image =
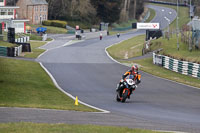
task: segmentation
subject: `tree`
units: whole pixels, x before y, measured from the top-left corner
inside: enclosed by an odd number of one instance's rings
[[[97,13],[97,17],[102,21],[112,23],[119,20],[121,10],[121,6],[122,0],[90,0],[92,4],[96,9]]]

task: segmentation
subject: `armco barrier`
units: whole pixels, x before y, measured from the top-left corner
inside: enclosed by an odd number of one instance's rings
[[[184,61],[179,61],[181,60],[174,59],[170,57],[166,56],[153,53],[153,63],[161,66],[165,68],[173,71],[176,72],[186,75],[189,75],[193,77],[200,78],[200,64]]]

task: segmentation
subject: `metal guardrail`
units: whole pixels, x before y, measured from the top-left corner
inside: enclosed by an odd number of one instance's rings
[[[166,56],[153,53],[153,63],[157,65],[159,65],[163,67],[172,71],[180,73],[185,75],[189,75],[193,77],[200,78],[200,64],[184,61],[179,61],[181,60],[174,59],[170,57]]]

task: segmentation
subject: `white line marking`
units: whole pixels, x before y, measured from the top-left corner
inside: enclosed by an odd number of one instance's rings
[[[39,62],[40,66],[45,70],[52,80],[55,86],[62,92],[74,100],[76,99],[75,97],[65,91],[60,87],[55,79],[49,71],[45,68],[41,62]],[[61,46],[55,48],[49,49],[48,49],[37,57],[37,59],[44,55],[44,54],[50,50],[51,50],[62,47],[70,45],[83,41],[83,40],[76,42],[72,42],[72,40],[68,42]],[[104,110],[93,106],[85,103],[79,100],[79,104],[80,103],[84,105],[97,110],[101,111],[103,112],[90,112],[93,113],[110,113],[110,111]]]
[[[52,80],[55,86],[62,92],[74,100],[76,99],[76,98],[62,89],[57,83],[55,79],[51,73],[45,68],[41,62],[39,62],[41,66],[46,72],[50,77]],[[95,113],[110,113],[110,111],[104,110],[93,106],[85,103],[79,100],[79,104],[80,103],[84,105],[97,110],[101,111],[103,112],[92,112]]]
[[[170,131],[162,130],[155,130],[153,131],[160,132],[173,133],[188,133],[186,132],[174,131]]]
[[[54,39],[51,41],[46,43],[46,44],[39,47],[38,48],[46,50],[47,49],[41,48],[41,47],[45,46],[54,41],[56,41]],[[43,41],[42,40],[42,42],[43,42]]]

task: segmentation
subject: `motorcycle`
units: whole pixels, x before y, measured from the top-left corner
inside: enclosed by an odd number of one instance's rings
[[[125,80],[121,79],[119,84],[117,86],[116,90],[117,94],[116,99],[118,102],[122,101],[120,102],[125,102],[127,98],[130,99],[130,96],[135,89],[137,88],[137,84],[139,84],[141,80],[141,76],[140,74],[136,74],[135,78],[133,75],[131,75],[127,78],[123,79]]]

